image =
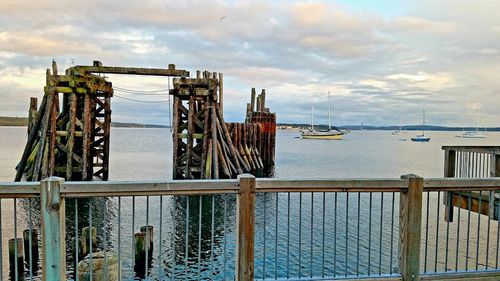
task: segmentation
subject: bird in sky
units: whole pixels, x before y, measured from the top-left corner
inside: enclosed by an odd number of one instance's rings
[[[224,16],[223,16],[221,17],[219,22],[221,22],[228,17]]]

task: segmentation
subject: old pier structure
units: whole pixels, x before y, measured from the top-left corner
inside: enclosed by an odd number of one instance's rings
[[[59,74],[56,63],[52,63],[52,69],[47,69],[43,100],[37,110],[37,98],[32,98],[30,102],[28,134],[28,139],[21,159],[17,167],[16,180],[38,181],[49,176],[57,176],[70,180],[108,180],[109,168],[111,112],[111,100],[113,96],[113,85],[101,74],[119,74],[173,77],[173,88],[169,92],[173,99],[173,179],[207,179],[234,178],[241,173],[252,173],[259,176],[267,176],[272,175],[274,164],[274,151],[276,127],[276,116],[265,107],[265,90],[257,99],[257,106],[247,110],[245,123],[225,123],[223,116],[223,73],[196,71],[196,77],[191,78],[189,71],[176,69],[172,64],[166,69],[103,66],[101,62],[95,60],[92,66],[74,66],[67,69],[64,74]],[[252,89],[252,105],[255,103],[255,90]]]

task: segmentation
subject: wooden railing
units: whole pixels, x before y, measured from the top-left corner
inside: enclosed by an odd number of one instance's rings
[[[500,178],[469,179],[457,178],[444,178],[424,179],[415,175],[406,175],[398,179],[337,179],[319,180],[287,179],[257,179],[250,175],[241,175],[238,180],[194,181],[136,182],[65,182],[59,178],[49,178],[37,183],[0,183],[0,198],[27,198],[40,197],[40,203],[42,239],[42,275],[44,280],[62,280],[66,278],[65,221],[65,200],[69,198],[136,196],[237,194],[236,256],[235,273],[235,280],[254,280],[254,251],[256,194],[290,192],[296,193],[313,192],[341,192],[345,193],[360,192],[374,193],[393,192],[400,194],[399,225],[399,258],[399,270],[400,276],[388,277],[384,280],[443,280],[485,280],[484,278],[491,280],[499,280],[500,272],[496,270],[480,272],[456,273],[443,273],[421,276],[421,253],[423,196],[425,192],[447,191],[451,192],[470,191],[500,191]]]

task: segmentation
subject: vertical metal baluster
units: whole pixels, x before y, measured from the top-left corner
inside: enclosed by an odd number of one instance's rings
[[[438,256],[439,238],[439,230],[440,212],[440,199],[441,193],[442,192],[438,191],[437,203],[437,207],[436,226],[436,232],[435,249],[434,272],[437,272]]]
[[[479,201],[478,220],[477,234],[476,249],[476,263],[475,267],[477,271],[478,270],[479,262],[480,236],[481,218],[482,200],[482,191],[479,191]]]
[[[264,212],[263,217],[263,265],[262,269],[263,273],[263,279],[266,279],[266,227],[267,221],[266,223],[267,215],[267,193],[264,193],[263,196],[264,203],[263,212]]]
[[[446,237],[445,254],[445,266],[444,270],[445,272],[448,271],[448,260],[449,252],[448,254],[449,248],[449,228],[450,222],[446,222]],[[448,196],[453,196],[453,194],[452,193],[448,193]],[[453,204],[451,204],[450,208],[453,208]],[[445,212],[449,211],[446,208]],[[451,218],[449,219],[454,219],[452,218]],[[438,203],[439,205],[439,202]]]
[[[458,201],[461,207],[457,208],[457,224],[456,249],[455,272],[456,271],[458,271],[459,250],[460,238],[461,211],[462,193],[460,192],[458,193],[459,199]]]
[[[286,276],[287,280],[289,278],[290,260],[290,202],[291,204],[290,196],[290,192],[288,192],[287,197],[287,239],[287,267]]]
[[[108,276],[108,262],[106,252],[107,254],[107,242],[106,223],[106,217],[107,205],[106,198],[102,198],[103,202],[103,245],[104,265],[104,275],[107,276]]]
[[[148,269],[149,267],[149,246],[151,242],[152,241],[149,241],[149,200],[149,196],[146,196],[146,237],[145,242],[146,240],[145,263],[145,276],[147,280],[149,275]]]
[[[278,228],[279,202],[278,193],[275,193],[275,200],[276,200],[275,204],[276,208],[275,221],[275,279],[277,279],[278,273]]]
[[[227,247],[227,240],[226,242],[227,230],[226,226],[227,224],[227,194],[224,194],[224,210],[223,227],[224,239],[223,262],[224,262],[223,269],[223,280],[226,280],[226,265],[227,257],[226,259]]]
[[[300,279],[301,277],[301,254],[302,246],[301,248],[302,241],[301,237],[302,219],[302,192],[300,192],[299,195],[299,236],[299,252],[298,259],[299,257],[298,264],[298,275]]]
[[[90,261],[94,260],[93,259],[92,257],[93,247],[93,238],[92,232],[93,234],[92,227],[92,198],[89,198],[89,236],[90,234],[89,241],[89,253]],[[93,277],[93,264],[94,263],[90,262],[90,280],[92,281]]]
[[[361,192],[358,192],[357,205],[357,232],[356,259],[356,276],[359,276],[360,255],[360,214]]]
[[[426,192],[426,220],[425,237],[424,256],[424,273],[428,272],[427,271],[428,252],[429,236],[429,217],[430,197],[431,193],[430,192]]]
[[[313,228],[314,222],[314,194],[315,193],[311,192],[311,219],[310,234],[311,238],[310,243],[310,278],[312,278],[313,274],[313,233],[314,226]]]
[[[337,256],[336,252],[337,248],[337,210],[338,204],[337,206],[338,200],[337,196],[338,194],[339,193],[335,192],[334,199],[334,206],[335,204],[334,213],[334,252],[333,256],[334,264],[334,273],[333,275],[335,279],[337,272],[336,264],[337,262]]]
[[[32,247],[33,226],[32,217],[32,200],[30,197],[28,200],[29,206],[29,210],[28,214],[29,218],[29,262],[29,275],[30,281],[33,280],[33,266],[32,262],[33,258]],[[2,274],[1,271],[0,274]],[[1,239],[0,242],[1,244]]]
[[[118,197],[118,235],[117,239],[118,255],[118,281],[122,280],[121,279],[121,197]]]
[[[163,196],[160,195],[160,208],[159,227],[159,240],[158,259],[158,276],[161,281],[162,279],[162,266],[163,262],[162,257],[162,244],[163,220]]]
[[[177,253],[176,249],[177,243],[176,244],[177,238],[176,220],[177,208],[177,203],[176,196],[171,196],[172,208],[172,221],[171,219],[172,225],[172,236],[171,241],[172,255],[171,260],[172,258],[172,263],[171,261],[172,266],[171,279],[175,281],[177,269],[177,261],[176,259]]]
[[[75,218],[74,216],[75,222],[75,230],[74,228],[75,234],[75,261],[76,259],[75,267],[77,266],[78,264],[79,246],[78,229],[79,231],[78,224],[78,200],[79,199],[75,198]],[[74,273],[75,277],[75,281],[78,281],[78,278],[77,269],[75,268]],[[1,242],[1,238],[0,240]]]
[[[2,226],[2,217],[3,219],[2,212],[2,200],[0,197],[0,281],[3,281],[3,249],[2,244],[3,239],[2,234],[3,229]]]
[[[489,252],[490,242],[491,218],[492,217],[488,216],[487,232],[486,255],[486,259],[485,264],[486,268],[484,269],[488,269],[489,265]],[[493,194],[492,195],[493,191],[489,191],[489,196],[490,200],[495,200],[495,198]]]
[[[372,222],[371,218],[372,210],[372,204],[373,194],[371,191],[369,194],[369,224],[368,243],[368,276],[370,276],[371,272],[371,231]]]
[[[132,263],[132,269],[135,262],[135,249],[134,240],[135,222],[135,196],[132,196],[132,231],[132,257],[131,255]],[[135,270],[131,271],[134,272],[134,271]]]
[[[198,280],[201,280],[201,239],[202,217],[202,197],[203,196],[199,195],[199,201],[198,228]]]
[[[189,202],[190,196],[186,196],[186,210],[185,221],[186,219],[185,226],[185,269],[184,267],[185,274],[185,278],[187,278],[188,274],[187,272],[188,268],[188,253],[189,229]]]
[[[327,193],[323,192],[323,199],[322,204],[323,202],[322,209],[322,278],[324,278],[325,274],[325,218],[326,214],[325,210],[326,204],[326,194]]]
[[[470,228],[471,210],[471,199],[472,201],[471,195],[472,195],[471,191],[469,191],[468,204],[468,218],[467,227],[466,252],[465,259],[466,257],[466,261],[465,266],[467,271],[468,269],[468,264],[469,248]]]
[[[393,272],[393,256],[394,232],[394,221],[395,203],[395,192],[393,192],[392,195],[391,217],[391,234],[390,257],[390,274],[394,273]],[[426,240],[426,245],[427,243],[427,238]],[[424,271],[425,273],[425,268]]]
[[[347,278],[348,274],[348,243],[349,239],[348,230],[348,226],[349,208],[349,192],[346,192],[346,204],[345,229],[346,240],[345,241],[345,275]]]
[[[19,273],[18,256],[18,250],[17,231],[17,199],[15,198],[13,199],[14,207],[13,205],[14,211],[14,254],[15,276],[15,280],[18,281],[18,276],[19,278],[18,271]]]
[[[380,226],[379,253],[379,275],[383,274],[382,273],[382,255],[383,229],[383,215],[384,207],[383,209],[384,203],[384,194],[382,191],[381,196],[381,205],[380,222]]]
[[[210,251],[211,253],[210,257],[211,269],[211,273],[210,280],[213,280],[214,272],[214,264],[213,266],[214,260],[214,241],[215,221],[215,199],[214,195],[211,195],[211,241],[211,247]]]

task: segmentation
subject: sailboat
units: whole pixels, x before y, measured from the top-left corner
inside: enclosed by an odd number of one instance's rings
[[[476,130],[474,131],[464,131],[461,135],[457,135],[456,137],[465,138],[485,138],[487,137],[485,128],[484,132],[480,132],[478,126],[478,115],[476,111]]]
[[[314,129],[314,107],[312,107],[311,118],[311,128],[305,131],[303,131],[301,137],[304,139],[322,139],[335,140],[339,140],[343,139],[344,133],[337,128],[332,126],[331,123],[331,106],[329,101],[329,118],[328,129],[326,130],[318,130]],[[328,102],[329,100],[329,91],[328,93]]]
[[[422,134],[411,138],[412,141],[419,142],[429,142],[431,138],[425,136],[425,111],[423,111],[423,123]]]

